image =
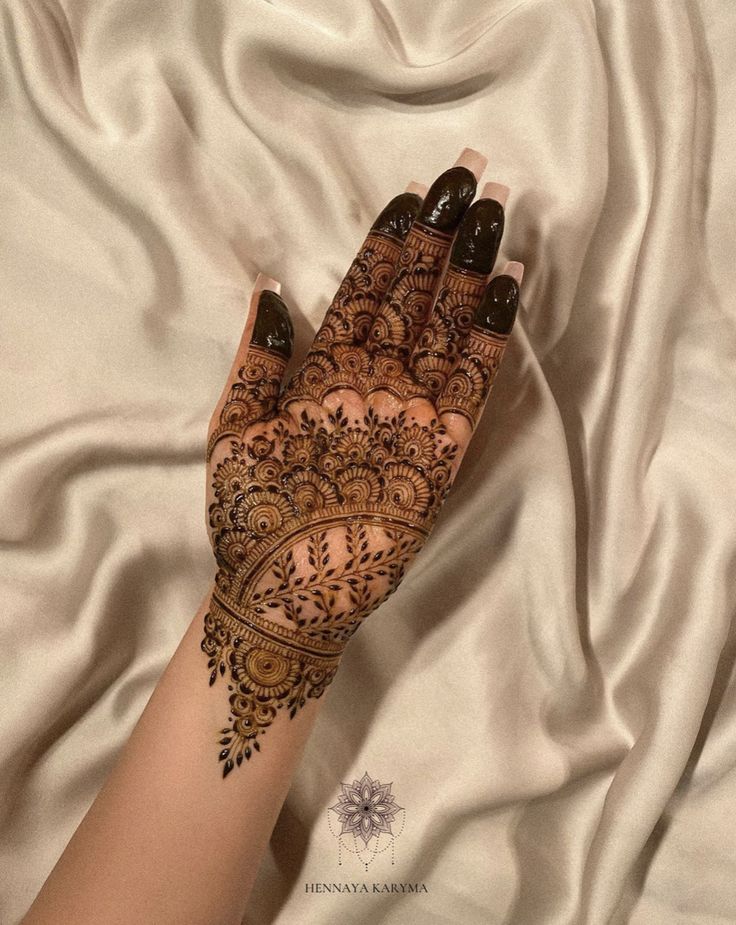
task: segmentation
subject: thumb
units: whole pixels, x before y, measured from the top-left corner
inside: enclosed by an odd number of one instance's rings
[[[287,307],[280,295],[280,283],[259,273],[255,282],[244,330],[225,386],[210,423],[207,456],[209,461],[216,444],[226,436],[241,436],[248,426],[271,415],[275,409],[281,389],[284,375],[293,348],[293,328]]]

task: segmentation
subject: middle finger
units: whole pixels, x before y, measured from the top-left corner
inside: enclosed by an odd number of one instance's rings
[[[396,275],[374,319],[366,345],[375,354],[391,356],[405,361],[410,356],[415,342],[426,323],[456,230],[475,194],[477,181],[487,162],[485,157],[472,149],[465,149],[455,165],[435,180],[425,198],[422,208],[407,237],[400,258]]]

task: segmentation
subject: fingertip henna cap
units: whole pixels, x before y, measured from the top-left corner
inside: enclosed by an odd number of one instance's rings
[[[257,312],[251,338],[252,344],[278,353],[287,358],[291,357],[294,331],[287,306],[278,294],[269,290],[263,290],[259,297]]]
[[[422,205],[422,198],[415,193],[405,192],[393,198],[379,215],[370,230],[390,235],[401,240],[405,239]]]
[[[519,302],[519,287],[515,279],[508,275],[501,275],[496,277],[488,284],[476,313],[474,321],[475,325],[484,330],[501,335],[508,335],[513,327]]]
[[[467,167],[457,166],[446,171],[435,180],[425,198],[418,219],[423,225],[445,232],[450,232],[455,229],[475,194],[477,185],[475,177]]]
[[[482,274],[489,274],[495,262],[504,227],[504,211],[502,205],[494,199],[480,199],[470,206],[464,216],[458,230],[449,261],[452,265]]]

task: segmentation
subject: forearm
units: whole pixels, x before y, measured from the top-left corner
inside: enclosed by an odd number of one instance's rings
[[[24,921],[24,925],[62,922],[148,925],[227,925],[240,922],[262,856],[323,698],[309,700],[292,719],[281,715],[268,731],[268,746],[224,780],[217,759],[217,732],[227,714],[227,687],[207,684],[206,658],[200,649],[202,622],[209,596],[197,614],[155,690],[113,772],[81,824]]]

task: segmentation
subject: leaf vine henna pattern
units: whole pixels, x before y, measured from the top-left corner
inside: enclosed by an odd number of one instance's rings
[[[468,437],[457,438],[451,424],[462,414],[474,428],[496,373],[516,311],[518,284],[511,276],[499,276],[486,285],[498,242],[487,252],[489,202],[468,207],[476,182],[466,168],[454,168],[438,178],[423,202],[412,193],[396,197],[377,219],[331,304],[305,360],[284,389],[281,384],[291,351],[292,331],[286,307],[275,292],[263,291],[257,300],[250,344],[236,367],[231,386],[209,432],[209,527],[218,570],[200,644],[206,656],[211,686],[221,680],[228,686],[229,723],[220,731],[220,757],[224,777],[261,749],[261,738],[281,712],[293,718],[309,699],[319,698],[335,676],[345,646],[366,618],[394,591],[425,542],[457,471]],[[468,255],[470,238],[481,241],[482,260]]]
[[[210,683],[229,675],[231,717],[221,741],[225,774],[260,747],[256,736],[265,731],[282,708],[292,716],[308,697],[319,697],[333,678],[344,646],[365,618],[395,590],[425,540],[450,483],[457,448],[436,418],[422,425],[403,412],[384,417],[368,406],[361,418],[349,418],[341,406],[323,415],[280,413],[245,441],[231,441],[229,454],[214,468],[210,524],[218,567],[202,648],[209,658]]]

